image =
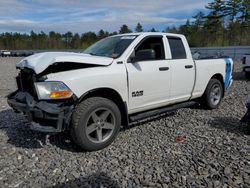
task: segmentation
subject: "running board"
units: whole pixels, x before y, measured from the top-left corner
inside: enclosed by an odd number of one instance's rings
[[[153,116],[159,115],[164,113],[176,111],[177,109],[190,107],[198,104],[197,102],[193,101],[189,101],[187,102],[181,103],[169,106],[162,108],[149,111],[144,112],[134,115],[129,116],[130,123],[131,122],[132,122],[140,120]]]

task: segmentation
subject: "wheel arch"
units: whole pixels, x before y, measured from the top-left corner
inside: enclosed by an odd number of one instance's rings
[[[78,104],[84,100],[91,97],[103,97],[108,99],[112,101],[116,104],[119,109],[121,113],[122,121],[122,125],[124,126],[128,126],[129,121],[128,118],[128,114],[127,103],[123,100],[121,96],[116,90],[109,88],[95,88],[97,89],[93,89],[83,94],[78,100]]]

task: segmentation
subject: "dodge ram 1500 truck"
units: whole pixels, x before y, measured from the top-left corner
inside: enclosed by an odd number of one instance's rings
[[[182,35],[163,33],[132,33],[113,36],[103,39],[89,47],[82,53],[52,52],[35,54],[24,59],[15,66],[20,70],[16,78],[18,89],[8,96],[8,103],[15,111],[24,113],[31,123],[31,129],[47,132],[60,132],[66,130],[71,132],[73,140],[82,148],[90,151],[102,149],[112,143],[119,131],[121,125],[126,126],[131,122],[140,120],[147,117],[193,105],[198,99],[207,109],[214,109],[218,107],[226,91],[232,82],[232,75],[233,63],[231,59],[217,59],[193,60],[186,38]]]

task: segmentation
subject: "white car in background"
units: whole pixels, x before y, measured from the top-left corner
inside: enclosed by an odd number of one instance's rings
[[[246,78],[250,79],[250,54],[244,54],[246,55],[242,58],[243,70],[245,72]]]
[[[11,51],[7,50],[0,50],[0,54],[2,57],[6,57],[11,56]]]

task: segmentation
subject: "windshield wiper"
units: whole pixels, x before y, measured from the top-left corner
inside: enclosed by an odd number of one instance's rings
[[[94,56],[107,57],[109,56],[107,56],[98,54],[92,53],[86,53],[91,55]]]
[[[87,54],[94,56],[106,57],[110,57],[108,56],[107,56],[95,53],[89,52],[91,53],[84,53]]]
[[[82,53],[91,55],[95,56],[97,54],[93,53],[89,53],[83,52]]]

